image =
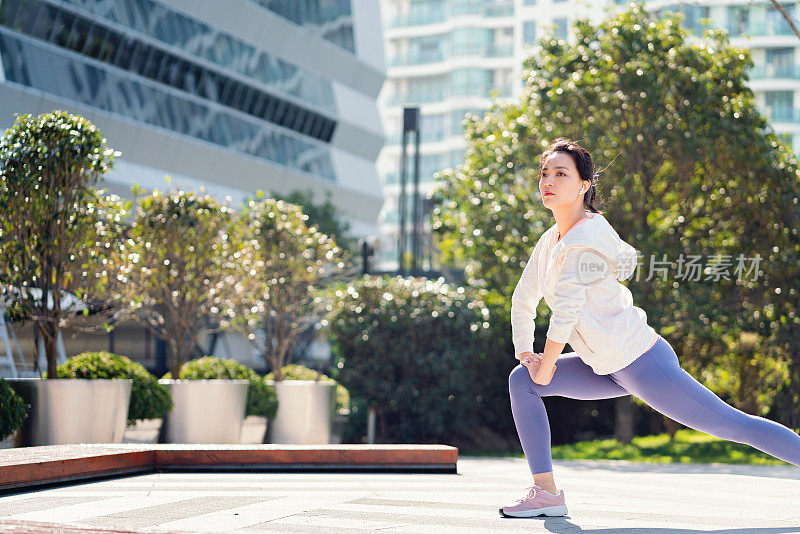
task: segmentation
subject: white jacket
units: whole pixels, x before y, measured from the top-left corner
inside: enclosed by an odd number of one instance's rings
[[[568,342],[577,355],[598,374],[607,374],[622,369],[650,348],[658,336],[655,330],[647,324],[646,312],[634,305],[630,290],[619,282],[630,278],[637,266],[638,252],[622,239],[600,213],[586,213],[589,218],[580,220],[557,242],[558,229],[556,224],[545,232],[537,242],[512,295],[511,319],[513,343],[516,354],[533,350],[535,309],[543,296],[551,310],[547,338],[557,342]]]

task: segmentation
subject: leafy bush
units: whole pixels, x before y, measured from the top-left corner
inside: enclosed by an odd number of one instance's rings
[[[28,407],[25,402],[4,379],[0,378],[0,439],[5,439],[18,429],[28,415]]]
[[[58,378],[73,379],[132,379],[132,385],[129,409],[127,418],[129,427],[135,424],[135,420],[160,418],[169,413],[174,405],[169,390],[158,382],[157,378],[147,371],[144,366],[123,356],[102,351],[100,352],[86,352],[70,358],[64,363],[57,367]]]
[[[246,416],[255,415],[264,416],[270,419],[274,418],[277,411],[278,403],[275,388],[269,385],[252,369],[233,359],[224,359],[208,356],[188,361],[181,366],[178,377],[180,379],[196,380],[207,379],[245,379],[249,381],[247,401]],[[167,372],[163,378],[172,378],[171,373]]]
[[[448,285],[441,280],[366,275],[348,284],[340,283],[320,292],[317,299],[327,307],[330,340],[335,357],[337,378],[356,396],[367,398],[376,409],[377,420],[376,439],[382,442],[451,442],[459,436],[470,435],[475,398],[472,384],[475,359],[481,356],[488,330],[488,310],[476,292]]]
[[[317,371],[298,364],[289,364],[281,368],[283,380],[312,380],[331,381],[335,382],[337,381]],[[335,390],[335,403],[336,411],[349,413],[350,407],[350,395],[348,389],[341,384],[337,383]],[[274,380],[275,372],[270,372],[265,377],[266,380]]]

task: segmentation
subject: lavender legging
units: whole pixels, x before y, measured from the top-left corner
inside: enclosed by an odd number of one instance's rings
[[[624,369],[604,375],[598,375],[573,352],[562,354],[557,361],[555,374],[548,385],[540,385],[533,382],[526,367],[520,364],[511,371],[509,378],[509,389],[513,416],[525,456],[533,474],[552,471],[551,440],[548,418],[542,397],[557,396],[586,400],[613,398],[633,394],[651,407],[681,424],[725,440],[744,443],[794,465],[800,466],[800,436],[787,427],[765,418],[748,414],[729,405],[683,370],[671,345],[660,334],[653,346]]]

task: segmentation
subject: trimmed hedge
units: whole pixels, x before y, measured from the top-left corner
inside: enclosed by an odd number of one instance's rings
[[[0,378],[0,440],[5,439],[11,435],[21,426],[23,422],[29,415],[28,406],[25,402],[4,379]]]
[[[473,433],[475,404],[474,375],[476,359],[481,357],[490,335],[489,312],[478,291],[423,278],[365,275],[353,281],[336,283],[320,291],[319,302],[326,307],[326,320],[333,353],[336,359],[335,376],[354,396],[366,399],[376,410],[377,419],[376,438],[380,443],[447,443]]]
[[[278,402],[275,388],[267,384],[252,368],[248,367],[233,359],[224,359],[207,356],[201,358],[188,361],[181,366],[178,378],[191,380],[212,379],[245,379],[249,381],[246,416],[255,415],[264,416],[270,419],[274,419],[278,406]],[[163,378],[171,378],[171,373],[167,372]]]
[[[132,379],[131,397],[128,414],[128,426],[135,424],[136,420],[161,418],[170,412],[173,406],[171,395],[167,388],[158,383],[157,378],[150,373],[144,366],[123,356],[103,351],[99,352],[87,352],[71,357],[63,364],[57,367],[58,378],[67,379]]]
[[[282,368],[283,380],[316,380],[337,382],[335,380],[317,371],[298,364],[288,364]],[[337,383],[335,390],[335,404],[337,413],[349,413],[350,407],[350,395],[348,390],[341,384]],[[274,380],[274,372],[270,372],[264,378],[268,380]]]

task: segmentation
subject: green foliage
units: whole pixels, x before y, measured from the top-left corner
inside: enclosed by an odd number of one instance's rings
[[[106,195],[94,188],[113,164],[114,151],[104,146],[105,140],[99,130],[84,118],[60,110],[36,116],[20,115],[0,140],[0,289],[2,296],[10,301],[9,312],[15,319],[30,319],[38,325],[43,336],[50,374],[55,376],[56,358],[56,340],[59,329],[75,319],[75,308],[63,305],[62,301],[70,292],[93,308],[101,298],[106,309],[114,303],[117,287],[125,283],[124,277],[115,271],[116,257],[122,252],[121,223],[127,213],[128,205],[115,196]]]
[[[223,320],[222,326],[230,326],[246,335],[268,362],[273,370],[281,370],[286,363],[301,333],[314,326],[313,315],[316,311],[311,288],[322,283],[329,267],[342,267],[339,256],[341,251],[333,239],[307,224],[308,218],[297,205],[259,195],[258,199],[246,201],[235,231],[236,239],[242,243],[246,252],[239,261],[247,275],[236,287],[235,313],[231,313],[230,320]]]
[[[649,323],[671,341],[686,368],[696,375],[731,351],[722,334],[735,338],[750,331],[763,338],[764,368],[771,361],[789,361],[791,405],[800,401],[800,293],[795,285],[800,276],[800,174],[796,157],[781,142],[758,109],[746,76],[752,63],[748,51],[730,46],[724,31],[708,31],[700,44],[688,39],[676,16],[653,17],[639,4],[629,4],[627,9],[594,26],[588,20],[576,20],[574,44],[546,36],[525,63],[527,87],[518,102],[496,103],[483,117],[468,120],[466,132],[468,147],[464,164],[437,176],[433,227],[447,262],[463,263],[469,286],[485,288],[508,300],[538,238],[556,221],[543,205],[537,188],[540,152],[559,135],[578,141],[592,152],[597,167],[605,169],[596,186],[600,207],[622,238],[640,250],[643,259],[634,277],[626,282],[637,306],[646,311]],[[665,277],[649,271],[653,260],[672,262]],[[712,265],[728,260],[728,278],[711,275]],[[695,276],[684,264],[699,255],[703,269]],[[759,380],[756,393],[763,396],[771,384]],[[760,256],[759,272],[746,272]],[[539,313],[538,322],[545,325],[549,314]],[[721,384],[710,382],[709,387],[721,392]],[[508,319],[492,317],[492,325]],[[505,373],[498,373],[497,381],[506,381]]]
[[[0,378],[0,439],[6,439],[18,429],[29,415],[28,406],[25,402],[3,378]]]
[[[725,440],[691,429],[679,429],[672,438],[666,433],[644,436],[634,436],[631,443],[621,443],[614,439],[600,439],[552,446],[552,455],[553,459],[563,459],[578,460],[582,459],[599,460],[603,459],[663,463],[719,463],[769,465],[791,465],[748,445]],[[509,456],[508,451],[502,451],[471,449],[462,449],[459,456],[483,456],[488,457]],[[513,456],[525,457],[521,453]]]
[[[449,441],[470,432],[475,395],[472,386],[473,359],[480,351],[488,334],[488,311],[474,291],[449,286],[441,280],[367,275],[349,283],[335,284],[317,296],[326,307],[332,349],[337,362],[338,378],[355,396],[366,398],[377,411],[377,436],[381,442],[430,442]]]
[[[729,352],[717,359],[710,365],[701,370],[704,383],[715,383],[718,393],[729,397],[737,408],[751,414],[767,416],[781,385],[789,381],[789,371],[788,362],[783,359],[771,357],[765,347],[763,338],[755,333],[743,332],[737,336],[723,335],[723,340],[728,344]]]
[[[606,459],[654,462],[701,463],[717,463],[780,465],[791,465],[748,445],[719,439],[707,434],[689,429],[681,429],[676,432],[672,440],[665,434],[650,436],[638,436],[633,438],[631,444],[623,444],[613,439],[588,441],[565,445],[554,446],[552,450],[554,459]]]
[[[209,197],[181,191],[164,194],[157,191],[138,200],[135,221],[130,231],[129,282],[126,287],[130,310],[134,317],[143,322],[157,335],[169,343],[169,370],[176,375],[181,365],[188,361],[200,330],[208,318],[229,318],[233,313],[233,300],[246,274],[242,261],[242,245],[230,237],[235,220],[232,210]]]
[[[278,407],[278,402],[274,386],[270,385],[252,369],[233,359],[224,359],[207,356],[186,362],[181,368],[178,375],[179,379],[197,380],[210,379],[244,379],[249,381],[247,400],[246,416],[255,415],[264,416],[270,419],[274,418]],[[172,374],[168,372],[163,378],[171,378]]]
[[[282,380],[308,380],[337,382],[333,379],[320,372],[298,364],[288,364],[281,369]],[[337,383],[335,390],[335,407],[338,412],[348,412],[350,408],[350,396],[348,390],[341,384]],[[266,380],[275,380],[275,373],[271,372],[264,376]]]
[[[132,379],[132,387],[129,408],[127,418],[129,426],[135,425],[136,420],[162,418],[172,410],[173,404],[171,394],[167,388],[158,383],[158,379],[147,371],[144,366],[123,356],[102,351],[100,352],[87,352],[68,358],[66,362],[57,367],[58,377],[66,379]]]
[[[321,203],[314,202],[314,194],[310,188],[303,191],[296,190],[287,195],[281,195],[272,190],[270,196],[276,200],[282,200],[300,206],[304,214],[308,215],[307,225],[316,227],[320,232],[333,238],[342,251],[347,253],[347,260],[352,261],[354,257],[359,255],[358,240],[349,236],[351,224],[345,220],[342,213],[330,200],[332,193],[327,190],[325,201]]]

